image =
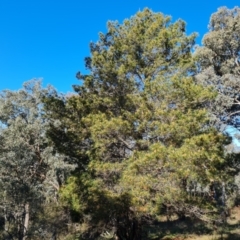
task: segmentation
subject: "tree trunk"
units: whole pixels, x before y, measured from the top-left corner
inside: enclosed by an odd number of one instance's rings
[[[141,240],[142,238],[142,228],[141,224],[138,220],[134,219],[130,221],[127,221],[125,225],[123,226],[118,226],[118,228],[116,234],[117,238],[115,239],[122,240]]]
[[[24,207],[24,223],[23,236],[23,240],[27,239],[26,238],[26,234],[29,226],[29,203],[26,203]]]

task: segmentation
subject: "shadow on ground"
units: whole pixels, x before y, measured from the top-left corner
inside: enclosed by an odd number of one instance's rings
[[[144,231],[146,234],[144,239],[159,240],[163,239],[166,240],[176,240],[191,239],[191,240],[195,239],[218,240],[240,240],[240,224],[236,223],[237,224],[232,224],[226,223],[223,225],[217,227],[211,226],[199,220],[193,220],[189,218],[184,219],[165,222],[158,222],[152,225],[147,227]],[[209,236],[209,238],[201,238],[202,235]],[[190,236],[196,236],[191,238]]]
[[[223,239],[226,240],[240,240],[240,234],[234,233],[236,234],[230,234],[225,238]]]

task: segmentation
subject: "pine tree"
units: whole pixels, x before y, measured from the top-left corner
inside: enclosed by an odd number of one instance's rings
[[[107,34],[100,33],[98,42],[90,44],[91,56],[86,59],[86,66],[90,72],[88,75],[76,74],[83,84],[74,88],[78,94],[68,98],[50,97],[45,99],[45,108],[47,115],[52,122],[48,134],[57,151],[69,155],[74,162],[78,164],[75,174],[68,179],[68,183],[61,189],[61,200],[71,211],[73,219],[80,220],[82,236],[88,239],[94,238],[107,231],[121,239],[139,239],[143,236],[142,225],[160,215],[163,208],[167,206],[180,215],[185,214],[207,219],[208,209],[215,207],[209,188],[213,182],[219,182],[228,177],[222,167],[226,162],[223,145],[226,141],[225,137],[209,126],[209,121],[205,107],[216,95],[214,91],[196,83],[192,75],[194,71],[191,51],[196,34],[187,36],[185,32],[185,24],[182,20],[172,23],[170,17],[146,9],[120,24],[116,22],[109,22]],[[194,183],[199,183],[204,190],[194,190]]]

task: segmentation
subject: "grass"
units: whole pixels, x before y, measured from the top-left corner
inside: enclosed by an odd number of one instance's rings
[[[231,212],[231,214],[227,221],[223,226],[219,226],[217,229],[212,226],[209,226],[198,220],[194,221],[188,218],[184,220],[175,219],[171,221],[162,221],[152,226],[148,227],[147,231],[149,235],[143,239],[160,240],[240,240],[240,207],[235,207]]]

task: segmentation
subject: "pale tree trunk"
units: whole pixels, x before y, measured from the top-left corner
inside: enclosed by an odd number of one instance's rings
[[[10,227],[6,225],[10,225],[8,223],[7,214],[6,207],[4,207],[4,229],[7,233],[8,231],[8,227]]]
[[[27,231],[29,226],[29,203],[26,203],[24,207],[24,213],[25,211],[24,218],[24,223],[23,236],[23,240],[27,239],[26,236]]]

